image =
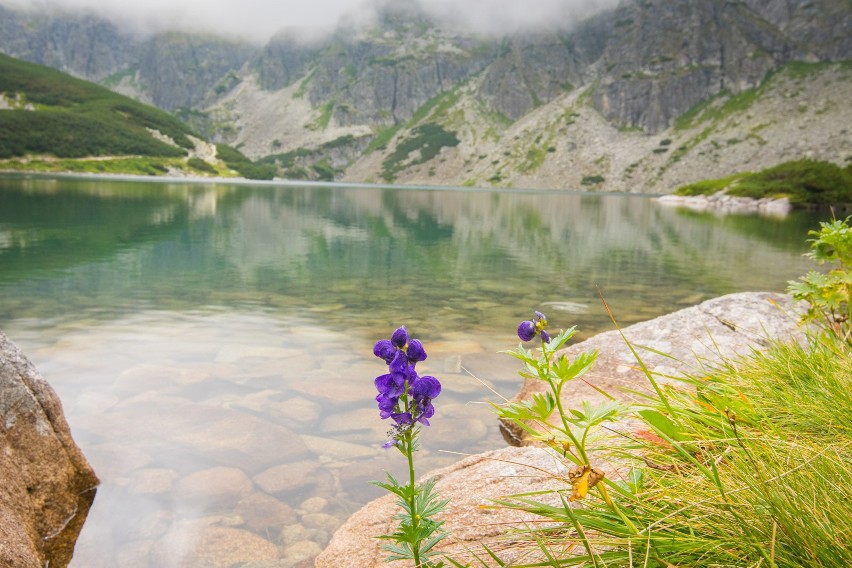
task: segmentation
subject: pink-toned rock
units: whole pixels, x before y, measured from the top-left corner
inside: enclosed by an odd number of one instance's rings
[[[546,449],[535,447],[509,447],[466,458],[451,466],[432,472],[427,476],[437,480],[436,488],[441,497],[451,499],[446,509],[437,519],[446,521],[444,527],[450,535],[439,546],[440,550],[450,552],[458,560],[466,557],[468,549],[484,555],[481,542],[498,551],[504,560],[517,561],[528,552],[519,547],[511,547],[505,536],[513,528],[521,528],[536,517],[516,510],[488,508],[494,503],[490,500],[512,494],[569,487],[560,477],[565,477],[567,470],[566,465]],[[409,567],[410,563],[383,561],[388,554],[382,550],[376,536],[393,532],[397,523],[393,517],[400,511],[393,495],[387,495],[372,502],[354,514],[337,530],[326,548],[315,560],[315,568],[352,568]],[[560,498],[555,494],[539,496],[542,501],[557,503]]]
[[[702,374],[724,359],[736,358],[765,348],[770,340],[802,340],[803,334],[798,322],[804,306],[794,303],[790,296],[777,293],[760,292],[732,294],[708,300],[698,305],[624,328],[624,334],[636,349],[643,362],[660,382],[668,382],[667,376],[676,376]],[[623,400],[631,400],[630,390],[649,392],[651,387],[624,339],[616,329],[572,345],[562,351],[572,359],[584,351],[597,350],[599,354],[594,367],[579,380],[572,381],[563,388],[562,399],[566,408],[578,405],[582,401],[601,402],[605,399],[593,386]],[[527,379],[514,400],[530,400],[534,394],[545,391],[546,385],[541,381]],[[501,429],[508,443],[527,444],[527,435],[514,424],[502,422]]]
[[[259,533],[271,533],[279,530],[284,526],[294,523],[296,519],[296,513],[289,505],[262,492],[254,492],[241,500],[237,505],[234,512],[246,520],[246,525],[252,530]]]
[[[64,567],[70,562],[77,537],[90,507],[98,480],[93,470],[72,438],[57,395],[17,347],[0,331],[0,481],[0,565],[18,568]]]
[[[220,466],[189,474],[178,482],[176,487],[179,498],[183,501],[208,511],[224,511],[232,509],[242,498],[250,494],[252,489],[252,482],[244,472],[236,468]]]
[[[255,562],[260,563],[273,561],[279,558],[279,551],[277,546],[255,534],[241,529],[217,526],[206,526],[200,521],[180,526],[158,541],[152,552],[152,566],[167,566],[175,568],[229,568]]]

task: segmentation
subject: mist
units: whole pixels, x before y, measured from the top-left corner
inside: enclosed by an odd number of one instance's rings
[[[0,4],[20,9],[49,13],[90,12],[106,18],[126,29],[145,34],[167,31],[185,31],[199,33],[209,33],[261,43],[283,29],[299,30],[306,35],[324,35],[342,24],[368,24],[375,20],[380,5],[404,3],[408,0],[101,0],[0,0]],[[565,27],[598,11],[614,7],[619,0],[412,0],[427,14],[439,21],[470,32],[489,34],[505,34],[542,28]]]

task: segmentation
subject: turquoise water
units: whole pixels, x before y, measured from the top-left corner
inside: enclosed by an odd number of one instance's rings
[[[239,184],[0,176],[0,328],[25,351],[60,395],[72,433],[103,481],[80,538],[72,566],[204,566],[204,552],[226,541],[233,561],[295,565],[323,547],[336,525],[379,492],[367,482],[403,468],[402,457],[380,449],[387,428],[374,409],[372,378],[384,371],[370,346],[402,324],[423,341],[430,358],[420,365],[445,383],[433,424],[425,433],[419,459],[424,471],[503,444],[486,401],[514,395],[520,385],[511,361],[495,352],[515,346],[517,322],[543,310],[554,327],[579,326],[582,338],[611,327],[598,295],[603,295],[623,325],[650,318],[723,294],[747,290],[781,290],[807,268],[805,234],[819,222],[816,214],[794,214],[784,219],[690,213],[665,207],[646,197],[538,192]]]

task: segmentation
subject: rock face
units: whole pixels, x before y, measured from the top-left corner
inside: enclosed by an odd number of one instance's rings
[[[849,105],[852,13],[847,0],[626,0],[585,20],[552,18],[547,30],[485,35],[458,29],[434,14],[424,0],[385,2],[373,26],[341,26],[333,33],[318,39],[287,30],[260,47],[205,35],[176,32],[142,38],[93,15],[0,9],[0,51],[102,83],[122,93],[178,113],[208,138],[237,146],[253,159],[277,154],[280,178],[375,183],[378,179],[407,184],[589,189],[667,193],[686,183],[806,157],[843,164],[849,154]],[[444,135],[456,137],[457,145],[438,144]]]
[[[456,464],[426,475],[438,479],[436,486],[442,497],[451,499],[443,517],[450,536],[439,546],[461,560],[469,549],[486,557],[479,545],[483,541],[505,561],[535,561],[531,551],[522,549],[504,537],[511,527],[521,527],[531,519],[509,509],[482,508],[489,500],[515,493],[538,491],[554,491],[549,495],[538,495],[535,499],[559,501],[556,492],[569,486],[565,479],[567,466],[557,454],[543,448],[527,445],[468,457]],[[768,339],[801,339],[802,335],[797,324],[801,306],[795,305],[789,296],[771,293],[740,293],[713,299],[696,306],[625,328],[624,333],[634,345],[647,347],[672,355],[673,359],[639,348],[643,361],[652,372],[670,375],[695,373],[726,358],[734,358],[765,347]],[[334,535],[328,546],[316,561],[316,568],[346,567],[369,568],[385,566],[377,535],[390,533],[394,525],[393,515],[398,511],[391,495],[370,503],[354,514]],[[622,388],[647,388],[647,381],[636,367],[636,360],[618,332],[612,330],[565,349],[569,356],[592,349],[600,350],[597,364],[584,377],[588,382],[617,396]],[[580,380],[562,392],[567,409],[582,401],[602,398],[599,393]],[[540,382],[528,381],[516,398],[524,400],[540,390]],[[528,443],[514,428],[504,427],[507,438],[516,444]],[[612,474],[612,464],[603,468]]]
[[[64,567],[70,562],[76,540],[94,496],[98,479],[72,438],[57,395],[15,345],[0,331],[0,464],[0,558],[0,565],[24,568],[45,566]]]
[[[847,20],[849,7],[837,2],[779,1],[725,2],[694,0],[679,2],[655,0],[644,2],[624,2],[613,14],[615,33],[599,63],[606,70],[601,86],[594,94],[594,105],[608,119],[625,126],[640,127],[650,132],[660,132],[679,116],[709,96],[725,91],[736,93],[756,87],[770,71],[789,60],[825,60],[847,51],[851,48],[847,23],[845,30],[840,22]],[[813,31],[824,30],[821,38],[815,37]]]

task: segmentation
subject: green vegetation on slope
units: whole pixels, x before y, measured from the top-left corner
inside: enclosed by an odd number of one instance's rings
[[[392,153],[385,158],[382,165],[382,177],[387,181],[393,181],[397,173],[406,167],[424,163],[437,156],[443,147],[456,147],[460,142],[455,133],[444,129],[441,125],[433,123],[426,123],[411,129],[411,136],[400,142]]]
[[[275,176],[276,170],[275,166],[270,164],[258,163],[253,162],[238,150],[228,145],[222,144],[216,145],[217,157],[224,162],[228,167],[247,179],[266,180],[271,180]]]
[[[727,195],[756,198],[773,197],[788,197],[792,204],[800,206],[814,206],[844,204],[852,204],[852,165],[842,168],[832,163],[804,159],[785,163],[754,173],[741,173],[717,179],[701,181],[678,188],[676,195],[709,195],[728,188]]]
[[[0,91],[6,98],[20,101],[16,108],[0,110],[0,158],[17,157],[32,153],[49,154],[62,158],[71,158],[87,156],[135,155],[173,157],[186,155],[182,148],[193,148],[188,136],[191,132],[178,120],[165,112],[143,104],[99,86],[67,75],[49,68],[25,62],[0,54]],[[147,129],[154,129],[171,138],[179,148],[154,138]]]
[[[287,152],[266,156],[258,160],[257,163],[272,166],[276,172],[288,179],[301,179],[305,180],[318,179],[324,181],[333,181],[341,171],[332,166],[328,157],[328,151],[347,146],[356,142],[356,138],[351,134],[347,134],[326,142],[315,148],[301,147]]]

